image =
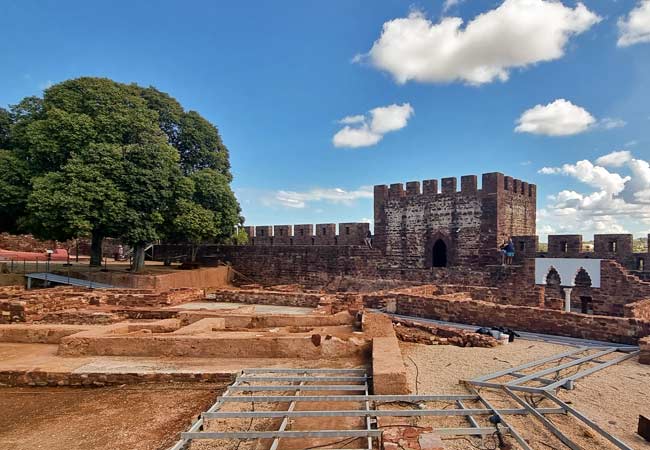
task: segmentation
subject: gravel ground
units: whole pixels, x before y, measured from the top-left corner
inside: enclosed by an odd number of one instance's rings
[[[519,339],[513,343],[493,348],[464,348],[452,346],[433,346],[409,343],[400,343],[410,383],[414,393],[417,378],[417,391],[422,394],[462,394],[468,391],[458,380],[470,379],[568,350],[566,346]],[[636,450],[650,450],[650,444],[635,435],[638,414],[645,410],[646,415],[650,413],[650,366],[641,366],[635,358],[621,364],[607,368],[578,382],[576,390],[570,391],[561,390],[559,396],[580,411],[597,422],[603,428],[621,439]],[[508,420],[524,437],[535,450],[562,449],[566,448],[536,420],[526,416],[509,416]],[[552,416],[552,422],[583,449],[609,449],[615,447],[584,427],[575,419],[565,416]],[[459,438],[445,441],[447,449],[454,450],[474,449],[481,442],[477,439]],[[481,393],[497,406],[515,408],[520,406],[497,392],[484,390]],[[458,418],[442,419],[436,418],[437,422],[428,424],[434,426],[465,426],[458,423]],[[493,441],[490,437],[485,442],[485,448],[492,448]],[[555,406],[546,402],[543,406]]]

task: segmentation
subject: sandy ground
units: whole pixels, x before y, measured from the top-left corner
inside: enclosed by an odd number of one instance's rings
[[[56,388],[0,388],[0,449],[22,450],[46,449],[51,450],[161,450],[170,446],[189,425],[192,419],[209,407],[223,390],[223,386],[208,384],[177,384],[173,385],[141,385],[110,388],[88,389]]]
[[[639,413],[650,418],[650,365],[642,365],[638,363],[638,358],[634,358],[617,365],[612,366],[589,376],[576,383],[576,389],[571,391],[561,390],[559,396],[563,401],[567,401],[590,418],[635,449],[650,449],[650,443],[644,440],[636,434]]]
[[[459,383],[459,379],[469,379],[565,351],[567,346],[522,340],[513,343],[492,349],[476,348],[464,348],[452,346],[429,346],[420,344],[400,343],[410,382],[415,393],[416,378],[419,394],[467,393],[465,387]],[[650,366],[639,365],[635,358],[619,365],[610,367],[588,377],[577,383],[577,388],[572,391],[561,390],[559,395],[562,400],[569,401],[571,405],[598,423],[602,427],[636,449],[650,450],[650,444],[635,436],[638,414],[645,410],[646,414],[650,412]],[[537,421],[527,417],[508,416],[508,420],[529,442],[534,449],[559,449],[566,448]],[[574,419],[564,416],[552,416],[554,423],[581,447],[587,449],[609,449],[613,446],[584,428]],[[499,394],[483,390],[483,394],[498,407],[519,408],[517,404]],[[477,439],[470,441],[462,439],[445,440],[448,449],[472,449],[481,442]],[[468,426],[457,419],[444,419],[448,422],[428,423],[434,426],[452,426]],[[553,407],[549,402],[541,406]],[[488,445],[492,445],[492,440],[486,441]]]
[[[249,304],[229,302],[221,302],[207,301],[205,302],[191,302],[167,308],[169,309],[182,310],[198,310],[202,309],[213,310],[230,310],[239,307],[246,306],[255,308],[255,313],[262,314],[281,314],[304,315],[309,314],[314,312],[314,308],[299,307],[285,306],[267,305]]]

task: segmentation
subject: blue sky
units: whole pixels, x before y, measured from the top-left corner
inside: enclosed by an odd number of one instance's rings
[[[543,0],[465,0],[429,1],[365,0],[228,2],[224,1],[146,2],[1,1],[0,25],[0,107],[17,102],[24,96],[38,94],[49,84],[80,76],[105,76],[120,81],[156,86],[217,125],[231,153],[235,189],[249,224],[344,222],[372,218],[371,185],[499,171],[538,185],[538,233],[632,232],[640,236],[650,230],[650,0],[547,1]]]

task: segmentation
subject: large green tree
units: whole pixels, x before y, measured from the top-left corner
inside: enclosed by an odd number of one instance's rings
[[[126,85],[102,78],[80,78],[63,82],[46,89],[43,98],[27,97],[7,111],[0,108],[0,146],[8,149],[0,152],[0,213],[6,212],[10,219],[0,220],[0,230],[14,230],[20,227],[43,238],[63,240],[83,236],[92,237],[92,265],[101,263],[101,242],[106,237],[118,237],[135,249],[134,270],[142,268],[145,245],[160,238],[172,236],[195,243],[206,240],[223,241],[232,236],[236,224],[241,222],[239,206],[229,185],[232,179],[227,151],[216,128],[196,112],[186,112],[176,100],[152,87],[144,88],[134,84]],[[202,233],[197,233],[197,223],[202,223]]]

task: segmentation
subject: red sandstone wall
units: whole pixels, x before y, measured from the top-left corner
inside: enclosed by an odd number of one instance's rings
[[[0,233],[0,249],[22,252],[33,252],[40,253],[44,252],[48,249],[67,248],[56,241],[49,241],[39,240],[28,234],[26,235],[14,235],[7,233]]]
[[[391,293],[387,297],[395,299],[397,314],[485,326],[505,326],[515,329],[583,338],[635,344],[640,336],[650,335],[650,321],[638,319],[589,315],[530,307],[502,305],[481,301],[455,298],[451,299],[444,296],[427,297],[408,293]],[[370,303],[376,303],[382,300],[376,297],[368,299]]]
[[[147,289],[164,290],[181,288],[186,287],[202,289],[216,287],[224,287],[229,285],[233,277],[232,269],[225,266],[218,267],[210,267],[191,270],[176,270],[170,269],[172,272],[157,274],[134,274],[118,272],[92,272],[90,275],[86,272],[70,272],[70,276],[83,279],[91,279],[95,282],[108,284],[122,288],[137,289]],[[68,275],[67,271],[64,275]]]
[[[646,320],[650,320],[650,298],[632,303],[624,306],[624,316]]]

